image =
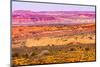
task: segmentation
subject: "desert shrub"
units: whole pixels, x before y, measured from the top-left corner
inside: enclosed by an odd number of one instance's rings
[[[50,46],[50,44],[46,45],[49,46]]]
[[[77,49],[73,48],[70,48],[69,51],[75,51]]]
[[[90,39],[94,39],[92,37],[88,37]]]
[[[31,32],[28,33],[35,34],[37,33],[35,32],[29,31]]]
[[[37,50],[39,48],[36,47],[33,49]]]
[[[27,58],[28,58],[28,54],[26,53],[22,55],[22,57]]]
[[[62,41],[69,41],[66,39],[64,40]]]
[[[22,29],[19,29],[19,31],[22,31]]]
[[[75,37],[75,40],[79,39],[77,38],[79,37]]]
[[[58,51],[62,51],[60,48]]]
[[[54,46],[54,44],[51,45]]]
[[[83,47],[79,46],[80,49]]]
[[[33,38],[36,40],[40,40],[42,38],[38,37]]]
[[[90,50],[87,46],[85,49],[85,51],[89,51]]]
[[[32,56],[38,55],[35,53],[37,52],[32,52],[31,55]]]
[[[13,52],[12,57],[19,57],[19,54],[18,53],[14,53]]]

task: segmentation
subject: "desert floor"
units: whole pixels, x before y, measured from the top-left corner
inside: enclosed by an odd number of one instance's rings
[[[23,65],[40,64],[44,64],[57,63],[74,62],[79,62],[90,61],[94,61],[96,60],[96,56],[95,52],[96,52],[95,46],[96,48],[95,35],[96,37],[95,28],[95,24],[84,24],[80,25],[74,25],[68,26],[64,25],[58,26],[26,26],[26,27],[24,26],[20,27],[22,26],[13,27],[12,32],[12,57],[13,55],[12,61],[13,65]]]

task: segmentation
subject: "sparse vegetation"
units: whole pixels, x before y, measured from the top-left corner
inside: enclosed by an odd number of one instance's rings
[[[16,27],[12,30],[16,32],[13,32],[13,36],[12,49],[13,53],[12,55],[13,59],[12,61],[14,65],[19,65],[36,64],[45,64],[56,63],[71,62],[88,61],[95,61],[96,57],[95,59],[95,31],[94,27],[96,26],[90,27],[88,28],[87,26],[85,29],[84,25],[80,26],[82,25],[72,26],[74,25],[69,26],[63,25],[65,26],[60,25],[62,26],[27,26],[17,27],[17,34],[16,31]],[[20,35],[21,33],[23,36],[23,37]],[[20,29],[21,27],[21,31]]]
[[[12,61],[14,61],[16,60],[17,61],[18,60],[18,62],[22,62],[21,65],[29,64],[30,63],[30,64],[63,63],[63,62],[77,62],[77,61],[95,61],[95,47],[94,46],[95,46],[95,44],[87,44],[87,45],[77,45],[75,44],[75,45],[62,45],[60,46],[58,45],[58,46],[41,46],[40,47],[38,46],[38,47],[32,47],[32,48],[28,48],[28,50],[32,50],[29,53],[31,53],[31,56],[28,57],[28,54],[19,54],[20,56],[16,55],[16,53],[14,54],[15,56],[13,56],[13,59],[14,57],[18,57]],[[16,62],[13,64],[18,65],[19,63]],[[27,59],[22,61],[22,58],[26,58]],[[23,50],[22,53],[25,53],[25,52],[23,52],[25,49],[23,48]],[[92,50],[89,50],[89,48],[92,48]],[[36,50],[34,48],[39,48]],[[20,48],[15,51],[19,50]],[[84,50],[81,50],[83,48]],[[22,55],[22,58],[20,57]],[[20,60],[17,59],[19,58]],[[29,62],[28,60],[30,60]],[[82,48],[79,47],[82,47]],[[64,48],[62,49],[62,48]],[[76,49],[78,49],[76,50]],[[32,51],[34,51],[32,52]],[[30,58],[32,58],[30,59]],[[24,61],[26,61],[24,62]],[[81,50],[81,51],[80,50]],[[20,52],[21,52],[21,51]],[[89,59],[90,58],[90,59]]]

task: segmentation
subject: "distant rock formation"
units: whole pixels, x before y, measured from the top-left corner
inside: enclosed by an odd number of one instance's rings
[[[77,24],[82,23],[93,23],[95,19],[95,12],[83,11],[44,11],[36,12],[30,11],[26,10],[28,11],[24,10],[17,10],[12,12],[12,17],[13,25],[34,25],[49,24],[69,24],[73,23],[71,24],[76,23],[76,24],[79,23]]]

